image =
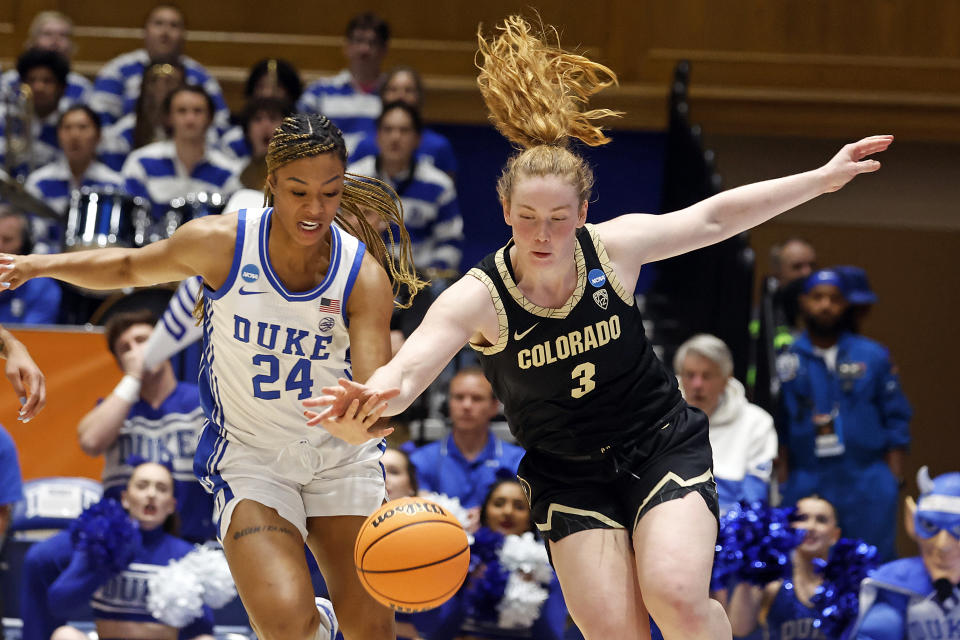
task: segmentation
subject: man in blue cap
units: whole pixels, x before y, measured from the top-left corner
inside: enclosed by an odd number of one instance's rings
[[[902,481],[903,456],[910,442],[909,423],[912,413],[886,348],[872,340],[849,332],[849,283],[834,269],[825,269],[813,273],[806,281],[800,306],[806,330],[777,361],[777,372],[781,382],[780,415],[780,442],[787,447],[788,477],[782,489],[785,503],[791,504],[805,496],[818,493],[836,506],[845,535],[876,545],[882,559],[893,559],[897,497]]]

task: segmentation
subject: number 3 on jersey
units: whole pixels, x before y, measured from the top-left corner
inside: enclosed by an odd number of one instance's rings
[[[593,378],[596,372],[595,365],[590,362],[586,362],[579,365],[573,369],[571,376],[579,385],[571,390],[571,396],[578,399],[590,392],[597,386]]]
[[[281,394],[279,390],[273,389],[265,389],[263,385],[276,383],[279,378],[279,361],[277,356],[266,354],[253,355],[252,363],[256,366],[266,365],[267,371],[253,377],[253,394],[255,398],[270,400],[280,398]],[[299,389],[300,393],[297,397],[300,401],[311,397],[313,381],[311,377],[311,360],[301,357],[292,368],[285,381],[285,390],[292,391]]]

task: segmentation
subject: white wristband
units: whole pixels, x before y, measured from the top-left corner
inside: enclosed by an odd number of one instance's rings
[[[140,398],[141,380],[132,375],[126,374],[121,380],[114,389],[112,393],[121,399],[131,404],[136,402]]]

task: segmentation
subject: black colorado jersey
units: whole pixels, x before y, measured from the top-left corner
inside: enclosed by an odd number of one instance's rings
[[[526,448],[571,457],[599,454],[605,447],[641,436],[682,400],[676,381],[656,357],[645,335],[641,315],[631,295],[619,282],[595,229],[590,224],[577,231],[576,257],[579,284],[563,308],[543,308],[526,299],[515,283],[508,254],[513,241],[483,260],[468,273],[487,285],[499,315],[499,337],[495,344],[488,346],[472,345],[481,355],[482,366],[498,398],[503,402],[508,423],[517,440]]]

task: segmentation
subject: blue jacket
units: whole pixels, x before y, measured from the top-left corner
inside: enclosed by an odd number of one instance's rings
[[[836,459],[859,466],[866,466],[883,460],[885,453],[892,448],[905,448],[910,444],[909,424],[913,411],[902,391],[896,370],[891,363],[888,350],[877,342],[859,335],[844,333],[839,337],[836,370],[831,372],[822,358],[815,353],[809,335],[805,332],[778,358],[777,367],[781,383],[781,441],[789,447],[791,469],[808,469],[816,468],[814,414],[834,414],[835,429],[845,451]]]

